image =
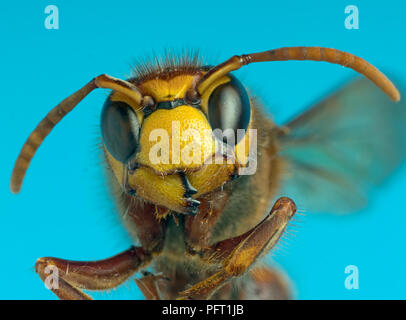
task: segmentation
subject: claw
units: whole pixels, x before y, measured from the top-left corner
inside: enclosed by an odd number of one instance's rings
[[[185,213],[191,215],[195,215],[199,212],[199,208],[198,208],[201,203],[201,202],[195,199],[191,198],[187,198],[186,201],[186,206],[188,209],[187,213]]]
[[[179,172],[180,178],[181,176],[183,186],[185,190],[184,197],[186,198],[190,198],[190,197],[198,192],[192,185],[188,179],[185,173],[185,172],[181,171],[183,172]]]

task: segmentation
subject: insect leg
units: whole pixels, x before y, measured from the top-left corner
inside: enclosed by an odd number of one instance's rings
[[[227,193],[220,191],[215,201],[211,201],[211,199],[200,199],[201,203],[199,207],[199,213],[194,216],[190,215],[185,217],[185,229],[186,243],[187,247],[190,252],[195,252],[209,246],[209,241],[213,227],[221,214],[229,198]]]
[[[237,285],[230,282],[224,285],[211,296],[211,299],[220,300],[288,300],[292,299],[293,295],[291,288],[290,282],[284,273],[272,267],[261,263],[261,265],[251,268],[248,273],[244,278],[243,281],[239,281]]]
[[[143,272],[143,277],[139,279],[135,279],[135,281],[137,285],[147,300],[161,300],[162,298],[157,285],[157,281],[163,280],[165,281],[169,281],[169,279],[165,277],[161,274],[155,275],[149,272]]]
[[[131,247],[131,248],[119,254],[107,259],[96,261],[72,261],[48,257],[38,259],[35,266],[35,270],[51,291],[57,295],[60,299],[68,300],[73,299],[92,299],[89,295],[84,293],[79,289],[92,290],[102,290],[111,289],[116,287],[125,281],[138,270],[148,264],[152,259],[152,254],[139,247]]]
[[[285,196],[276,201],[270,213],[265,219],[252,229],[245,233],[239,236],[221,241],[206,249],[200,252],[200,256],[205,260],[209,262],[222,264],[221,270],[208,278],[196,284],[190,288],[180,293],[180,299],[208,299],[218,289],[234,277],[242,276],[260,256],[267,253],[278,241],[290,220],[296,212],[296,207],[293,201]]]
[[[238,300],[288,300],[292,298],[292,294],[286,276],[279,271],[269,266],[261,266],[250,270],[248,279],[242,284],[242,287],[239,291]]]

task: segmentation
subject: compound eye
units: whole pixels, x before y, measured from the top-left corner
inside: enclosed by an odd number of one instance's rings
[[[103,107],[101,117],[101,126],[103,141],[110,154],[117,160],[125,164],[126,164],[131,157],[135,154],[139,140],[140,126],[135,111],[127,104],[123,102],[113,101],[107,99]]]
[[[244,134],[238,134],[237,130],[240,129],[247,130],[250,119],[250,103],[248,95],[244,87],[234,76],[228,75],[231,79],[230,82],[223,84],[214,89],[209,98],[208,105],[208,117],[215,136],[220,140],[227,143],[232,146],[240,141],[244,136]]]

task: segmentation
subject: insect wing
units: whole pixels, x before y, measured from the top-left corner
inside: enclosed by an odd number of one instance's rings
[[[286,125],[287,129],[285,134],[280,133],[279,140],[281,150],[280,154],[286,161],[286,169],[283,181],[282,190],[283,194],[293,198],[297,202],[298,206],[310,212],[321,212],[346,213],[363,208],[367,203],[368,195],[374,187],[382,183],[402,162],[406,155],[406,107],[403,102],[393,103],[385,95],[366,79],[361,79],[353,82],[306,112],[300,115]]]

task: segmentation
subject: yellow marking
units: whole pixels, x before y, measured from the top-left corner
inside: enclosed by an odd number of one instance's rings
[[[224,268],[225,268],[226,272],[235,276],[239,275],[245,272],[251,265],[258,255],[258,248],[252,246],[239,251],[238,251],[231,255],[230,259],[227,259],[227,263]]]
[[[181,106],[171,110],[167,110],[161,109],[154,112],[145,120],[141,131],[140,144],[140,151],[137,155],[136,159],[138,163],[153,168],[156,172],[163,173],[172,172],[178,169],[196,170],[202,167],[206,159],[212,156],[215,150],[215,144],[211,132],[211,128],[206,118],[202,112],[190,106]]]
[[[236,158],[235,164],[229,164],[224,160],[222,164],[211,163],[207,165],[207,160],[213,158],[215,151],[215,143],[211,134],[211,127],[206,117],[209,97],[213,90],[220,85],[230,81],[229,76],[223,76],[210,85],[202,97],[202,108],[203,112],[190,106],[181,106],[171,110],[156,110],[146,119],[136,103],[120,92],[112,92],[111,101],[121,101],[127,103],[136,111],[138,119],[142,126],[139,142],[140,146],[136,161],[145,166],[138,169],[135,174],[129,177],[129,184],[137,193],[141,197],[157,205],[183,213],[185,209],[184,188],[179,175],[168,174],[178,169],[186,171],[189,181],[198,192],[194,197],[195,199],[220,187],[230,179],[230,175],[235,171],[235,167],[243,167],[247,165],[252,136],[246,135],[234,149]],[[192,86],[195,80],[195,76],[186,74],[177,76],[169,80],[151,79],[137,85],[143,95],[149,95],[157,102],[179,98],[183,98],[188,89]],[[158,137],[150,142],[150,135],[156,129],[162,129],[168,133],[169,143],[165,148],[161,148],[160,153],[168,156],[168,163],[151,163],[150,151],[160,141]],[[193,135],[188,135],[182,139],[182,134],[191,128],[200,135],[199,147],[188,154],[194,159],[191,163],[183,160],[182,151],[187,146],[191,146],[194,141]],[[107,158],[120,185],[123,181],[123,164],[115,160],[106,150]],[[173,122],[179,122],[179,133],[173,132]],[[200,156],[199,161],[193,157],[196,150],[200,150]],[[179,145],[174,146],[175,140],[177,134],[179,138]]]
[[[229,275],[224,272],[224,270],[220,270],[220,271],[200,282],[194,285],[190,288],[186,290],[179,293],[177,300],[181,300],[190,298],[201,299],[207,299],[211,296],[213,292],[229,279]]]
[[[234,164],[227,164],[226,162],[223,164],[216,164],[214,163],[206,165],[198,171],[187,174],[188,179],[191,184],[197,189],[198,193],[194,196],[195,198],[199,196],[207,193],[213,190],[222,186],[225,182],[229,181],[231,175],[234,171]]]
[[[135,103],[133,100],[128,97],[128,96],[114,90],[110,97],[111,102],[112,101],[116,101],[123,102],[129,105],[136,113],[138,122],[139,122],[141,125],[144,117],[144,113],[141,110],[140,105]]]
[[[206,91],[202,94],[201,101],[202,108],[205,113],[208,114],[208,102],[211,95],[214,90],[214,89],[223,84],[227,83],[231,81],[230,77],[226,76],[223,77],[218,79],[209,86]]]
[[[135,104],[140,105],[142,100],[142,95],[139,91],[137,87],[135,87],[132,83],[106,75],[102,75],[94,79],[96,84],[100,88],[104,88],[111,89],[117,92],[121,92],[123,94],[128,96],[128,98],[132,100]]]
[[[235,147],[235,151],[238,163],[242,166],[246,166],[248,162],[249,151],[252,136],[246,135]],[[209,99],[213,91],[219,86],[227,83],[231,81],[230,76],[224,76],[219,78],[208,86],[205,90],[202,95],[201,102],[202,109],[207,116],[208,114],[208,105]],[[251,108],[251,119],[249,125],[247,129],[251,128],[252,120],[252,105]]]
[[[143,94],[151,96],[157,102],[172,100],[176,98],[184,98],[185,94],[189,88],[191,88],[194,83],[195,76],[191,75],[183,74],[170,79],[169,80],[157,79],[148,80],[138,85],[138,86]]]
[[[129,176],[129,180],[128,182],[131,188],[135,189],[138,196],[157,205],[180,212],[184,212],[185,200],[183,196],[184,192],[183,184],[179,175],[173,175],[165,176],[157,175],[152,169],[143,167],[136,170],[134,174]],[[123,164],[116,160],[106,151],[108,161],[119,184],[122,185],[123,179]]]

